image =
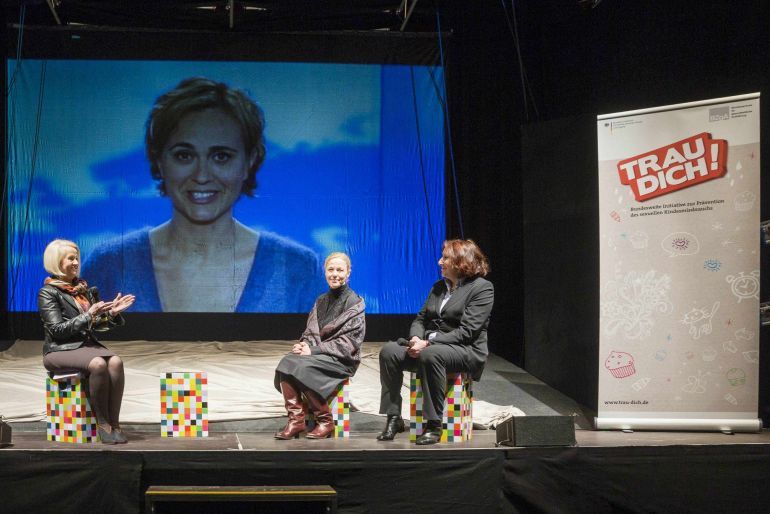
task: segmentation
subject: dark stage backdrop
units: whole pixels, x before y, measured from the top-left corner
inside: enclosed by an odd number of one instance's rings
[[[537,113],[532,110],[529,122],[537,125],[524,128],[521,173],[524,183],[525,219],[542,222],[553,230],[538,236],[534,224],[524,223],[527,288],[526,325],[525,368],[588,406],[596,407],[598,332],[597,285],[594,278],[598,265],[598,227],[594,211],[596,170],[595,115],[759,91],[765,99],[770,93],[770,74],[766,73],[770,56],[770,40],[767,36],[770,3],[754,1],[730,2],[679,0],[653,5],[642,2],[601,2],[593,9],[582,9],[576,3],[556,0],[517,1],[522,53]],[[770,426],[770,328],[761,328],[759,410],[766,426]],[[762,219],[770,219],[770,160],[762,159]],[[763,246],[761,301],[769,300],[768,248]],[[536,261],[534,244],[553,250],[559,243],[561,250]],[[770,156],[770,140],[763,122],[761,155]],[[545,279],[552,288],[549,304],[535,277]],[[762,120],[769,120],[770,102],[762,102]],[[560,210],[545,213],[547,205]]]
[[[598,382],[599,296],[598,278],[599,266],[598,193],[596,169],[597,143],[594,117],[582,116],[527,125],[522,130],[522,170],[524,205],[523,229],[524,243],[525,353],[525,368],[534,375],[583,404],[595,408]]]
[[[489,346],[491,351],[519,365],[523,365],[524,343],[522,242],[522,195],[520,171],[520,125],[524,119],[524,112],[520,104],[521,92],[515,48],[503,4],[484,0],[469,7],[468,2],[452,2],[442,5],[442,11],[451,17],[452,36],[445,44],[449,115],[451,130],[451,150],[456,168],[456,183],[450,173],[447,179],[447,191],[458,191],[458,204],[453,197],[447,200],[448,220],[447,233],[451,238],[463,235],[478,242],[490,259],[491,271],[489,278],[495,286],[495,302],[489,329]]]

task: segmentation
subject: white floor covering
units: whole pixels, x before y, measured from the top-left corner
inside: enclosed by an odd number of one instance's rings
[[[121,423],[159,423],[159,378],[161,373],[173,371],[202,371],[207,373],[208,383],[209,421],[225,421],[269,418],[285,415],[282,397],[273,385],[274,370],[278,362],[291,348],[294,341],[194,342],[115,341],[103,343],[124,359],[126,383],[121,416]],[[42,341],[18,341],[9,349],[0,353],[0,414],[11,423],[45,420],[45,387],[46,371],[42,365]],[[378,414],[380,392],[378,354],[381,343],[363,343],[361,364],[351,383],[350,395],[353,408],[363,413]],[[474,424],[490,426],[511,415],[525,415],[513,406],[501,406],[474,399],[473,410]],[[402,394],[405,419],[409,417],[409,374],[406,372]]]

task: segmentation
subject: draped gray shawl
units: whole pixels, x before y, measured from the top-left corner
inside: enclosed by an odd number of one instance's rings
[[[360,361],[360,348],[365,336],[365,302],[359,297],[357,302],[349,307],[333,320],[323,327],[319,327],[317,308],[318,308],[318,299],[315,303],[309,315],[306,328],[299,340],[307,342],[311,349],[312,354],[324,354],[333,356],[356,369]]]

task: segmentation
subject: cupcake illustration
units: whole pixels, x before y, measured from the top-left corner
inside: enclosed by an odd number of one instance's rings
[[[616,378],[625,378],[636,373],[633,356],[624,352],[611,351],[604,364],[605,368]]]

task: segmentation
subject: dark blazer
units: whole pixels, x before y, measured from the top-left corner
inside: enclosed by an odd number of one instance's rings
[[[446,290],[445,282],[441,279],[433,285],[426,301],[411,326],[409,335],[427,339],[429,333],[437,332],[430,344],[441,344],[457,346],[466,352],[468,365],[475,381],[480,379],[488,355],[487,330],[494,299],[494,289],[492,283],[481,277],[464,280],[454,292],[440,313],[441,302]]]
[[[44,355],[52,351],[71,350],[78,348],[87,340],[98,342],[94,332],[106,331],[111,325],[122,325],[126,322],[120,314],[111,320],[109,316],[100,316],[97,320],[91,321],[91,316],[86,313],[81,313],[74,298],[68,294],[51,285],[46,285],[38,291],[38,309],[43,323],[45,339],[43,350]],[[89,289],[87,296],[92,304],[98,301]]]

